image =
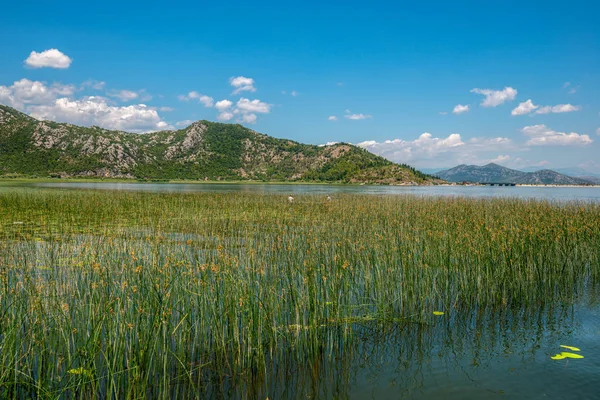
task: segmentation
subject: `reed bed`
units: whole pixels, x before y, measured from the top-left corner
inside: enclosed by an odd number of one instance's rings
[[[186,398],[222,394],[234,387],[268,386],[269,370],[284,370],[291,365],[317,365],[322,358],[337,357],[353,348],[364,332],[383,331],[395,326],[430,326],[436,321],[432,311],[441,310],[449,323],[459,315],[490,313],[500,310],[537,310],[558,302],[568,304],[598,282],[600,267],[600,204],[584,202],[559,203],[512,199],[478,199],[429,197],[340,195],[328,202],[321,196],[298,196],[293,205],[279,195],[198,193],[181,194],[13,189],[0,194],[0,398],[108,397],[113,398]]]

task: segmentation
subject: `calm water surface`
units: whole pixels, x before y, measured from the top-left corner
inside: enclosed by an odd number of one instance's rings
[[[229,184],[213,184],[139,183],[83,182],[50,182],[48,183],[20,183],[16,185],[27,187],[64,188],[141,191],[154,192],[233,192],[299,194],[327,194],[346,193],[384,195],[410,194],[415,195],[450,196],[485,197],[507,197],[534,198],[550,200],[577,200],[600,201],[600,187],[524,187],[520,186],[510,187],[464,186],[411,186],[337,185],[313,184],[309,185],[297,184],[245,184],[241,183]]]

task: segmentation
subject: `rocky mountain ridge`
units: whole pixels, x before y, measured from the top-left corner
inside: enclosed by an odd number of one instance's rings
[[[83,127],[70,124],[36,120],[12,108],[0,105],[0,175],[15,174],[28,176],[99,177],[149,179],[296,181],[397,184],[433,184],[442,182],[429,175],[424,174],[407,165],[399,165],[351,144],[341,143],[329,146],[308,145],[284,139],[277,139],[251,130],[240,125],[198,121],[183,129],[142,134],[113,131],[94,126]]]

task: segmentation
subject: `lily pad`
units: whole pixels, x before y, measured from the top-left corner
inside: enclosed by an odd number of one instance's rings
[[[578,351],[579,353],[580,349],[579,348],[571,346],[563,345],[561,345],[559,346],[573,351]]]
[[[433,311],[433,314],[436,316],[440,316],[444,315],[444,312],[440,311]]]

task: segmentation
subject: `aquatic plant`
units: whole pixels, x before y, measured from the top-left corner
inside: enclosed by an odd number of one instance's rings
[[[586,202],[559,203],[512,199],[481,199],[340,195],[328,203],[318,196],[296,196],[293,206],[279,195],[199,193],[183,194],[33,190],[16,189],[0,193],[0,262],[0,393],[1,397],[175,397],[214,389],[214,382],[247,385],[266,379],[271,368],[340,354],[352,348],[365,328],[376,332],[396,326],[431,326],[437,323],[453,323],[460,315],[483,314],[505,309],[537,309],[556,302],[568,303],[598,281],[600,261],[600,205]],[[437,317],[436,310],[444,310],[444,318]]]

